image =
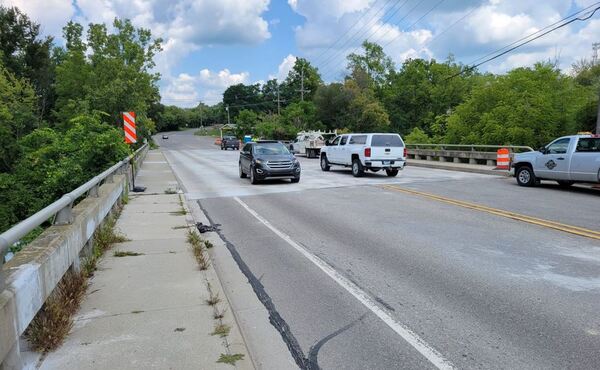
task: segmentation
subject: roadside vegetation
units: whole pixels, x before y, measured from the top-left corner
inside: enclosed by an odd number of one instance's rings
[[[70,21],[62,30],[67,44],[61,46],[50,37],[41,37],[40,26],[17,8],[0,6],[0,22],[3,26],[0,48],[0,232],[31,215],[123,158],[133,150],[123,142],[121,111],[135,111],[139,145],[155,130],[154,110],[160,100],[157,84],[160,76],[151,71],[154,66],[153,58],[161,49],[161,39],[153,39],[149,30],[134,28],[128,20],[115,19],[111,33],[105,24],[90,24],[86,36],[82,25]]]
[[[395,66],[379,45],[365,41],[361,52],[347,55],[347,70],[342,82],[324,83],[318,70],[305,59],[299,57],[285,81],[269,80],[265,84],[237,85],[230,86],[223,95],[223,101],[210,109],[221,124],[227,122],[225,107],[229,106],[231,122],[239,125],[236,135],[253,134],[259,137],[278,139],[293,139],[299,130],[337,130],[341,132],[397,132],[404,136],[408,143],[442,143],[539,146],[558,136],[584,131],[594,131],[600,87],[600,65],[583,60],[575,64],[570,71],[560,71],[555,61],[541,61],[533,66],[513,69],[503,74],[484,73],[457,62],[450,55],[445,61],[416,59],[409,59],[399,66]],[[304,74],[304,101],[299,93],[302,70]],[[185,124],[199,128],[199,120],[192,119]],[[180,109],[179,115],[205,108],[200,106],[191,110]],[[277,96],[279,88],[281,102],[278,113]]]
[[[24,336],[32,346],[34,350],[45,353],[57,349],[67,336],[73,325],[73,316],[79,308],[88,286],[88,280],[96,270],[98,262],[107,250],[111,249],[114,244],[128,241],[125,237],[116,231],[115,226],[119,211],[116,214],[108,217],[103,224],[96,231],[93,237],[92,250],[89,256],[82,261],[79,271],[69,270],[62,278],[26,330]],[[114,252],[115,256],[122,253],[126,256],[140,255],[130,252]]]

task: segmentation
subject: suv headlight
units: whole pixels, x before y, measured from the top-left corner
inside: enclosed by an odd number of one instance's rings
[[[254,163],[260,165],[262,165],[264,162],[262,160],[258,159],[254,159]]]

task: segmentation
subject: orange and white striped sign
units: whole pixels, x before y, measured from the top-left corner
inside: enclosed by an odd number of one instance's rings
[[[503,169],[508,170],[510,165],[510,157],[509,150],[505,148],[502,148],[497,150],[497,169]]]
[[[135,121],[135,112],[123,112],[123,120],[124,126],[125,142],[128,144],[136,143],[137,139]]]

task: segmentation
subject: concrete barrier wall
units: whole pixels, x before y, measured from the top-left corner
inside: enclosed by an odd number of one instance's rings
[[[75,218],[72,224],[60,226],[51,226],[12,259],[4,265],[6,280],[5,290],[0,293],[0,369],[18,369],[20,360],[19,339],[57,284],[69,268],[79,269],[81,251],[90,241],[96,229],[120,201],[123,194],[128,193],[128,183],[126,175],[114,175],[112,183],[106,183],[99,187],[99,197],[87,197],[73,208]]]
[[[497,152],[467,151],[432,149],[407,149],[408,158],[415,159],[446,162],[447,161],[458,163],[483,164],[491,166],[496,166]]]

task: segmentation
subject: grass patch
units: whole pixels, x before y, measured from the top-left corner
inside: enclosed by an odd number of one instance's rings
[[[220,130],[216,128],[203,128],[205,129],[200,129],[194,132],[194,135],[199,136],[212,136],[216,137],[221,135]]]
[[[217,363],[223,363],[231,365],[236,365],[234,364],[238,361],[243,360],[245,354],[241,354],[237,353],[239,354],[221,354],[219,360],[218,358]]]
[[[145,254],[143,253],[141,253],[129,251],[115,251],[113,254],[114,257],[121,257],[136,256],[140,256]]]
[[[54,350],[62,343],[72,327],[73,323],[72,315],[76,312],[79,307],[87,288],[87,279],[84,272],[78,273],[68,271],[63,277],[34,318],[25,332],[25,337],[36,351],[47,352]]]
[[[207,249],[210,249],[214,247],[214,246],[210,241],[206,240],[205,239],[204,244]]]
[[[187,211],[185,209],[181,208],[180,210],[176,211],[170,212],[171,215],[179,216],[183,216],[187,215]]]
[[[153,138],[150,138],[149,143],[150,149],[153,150],[158,149],[160,146],[155,142]]]
[[[130,312],[132,313],[130,314],[137,314],[145,312],[142,310],[135,310]]]
[[[163,191],[165,192],[163,193],[168,194],[177,194],[177,191],[171,188],[169,188]]]
[[[180,225],[182,226],[175,226],[171,228],[175,230],[181,229],[185,229],[189,227],[190,226],[184,225]]]
[[[229,333],[231,329],[231,327],[225,324],[217,324],[211,334],[212,335],[214,336],[217,335],[221,337],[226,337]]]
[[[195,258],[198,264],[200,270],[207,270],[210,264],[204,253],[204,245],[203,241],[198,234],[191,230],[188,230],[187,237],[187,241],[190,245]]]
[[[129,241],[129,239],[116,231],[115,226],[118,213],[117,215],[108,217],[105,221],[96,231],[93,238],[93,248],[91,256],[85,258],[82,264],[82,270],[87,278],[92,276],[95,270],[98,261],[107,250],[111,249],[114,244]]]

